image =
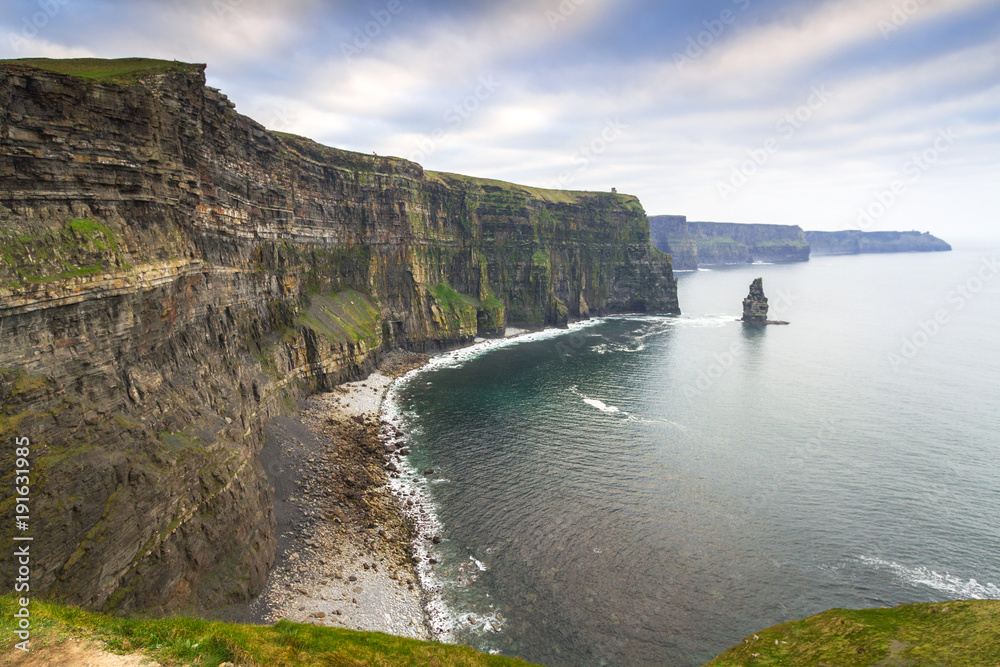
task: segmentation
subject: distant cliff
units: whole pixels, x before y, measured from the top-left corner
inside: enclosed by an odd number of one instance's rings
[[[704,222],[688,222],[685,216],[651,216],[650,220],[651,240],[657,248],[672,255],[674,270],[692,270],[704,265],[739,264],[757,262],[786,262],[807,261],[809,257],[809,244],[801,228],[797,226]]]
[[[552,191],[424,170],[413,162],[328,148],[301,137],[276,134],[238,113],[225,95],[205,86],[204,66],[133,60],[0,62],[0,424],[0,436],[8,446],[17,435],[32,441],[32,590],[64,601],[104,609],[172,609],[244,599],[259,590],[274,557],[272,492],[259,459],[263,419],[294,407],[298,397],[370,371],[381,353],[395,346],[430,351],[501,333],[507,324],[539,328],[594,314],[622,312],[679,312],[670,258],[650,246],[648,220],[636,197],[606,193]],[[3,448],[1,482],[9,497],[15,468],[12,447]],[[0,586],[12,591],[14,565],[7,552],[0,556]],[[11,522],[0,528],[1,540],[11,545]]]
[[[649,217],[652,245],[673,257],[673,269],[678,270],[694,270],[700,266],[765,262],[786,262],[807,261],[810,255],[950,251],[952,246],[942,240],[927,233],[911,232],[864,232],[857,230],[834,232],[804,232],[799,226],[704,222],[689,222],[685,216],[663,215]]]
[[[675,270],[693,270],[698,268],[698,244],[688,228],[686,216],[664,215],[650,217],[651,240],[654,247],[672,256],[672,265]]]
[[[833,254],[892,253],[903,252],[931,252],[952,250],[951,246],[942,240],[927,233],[912,232],[863,232],[855,229],[835,232],[805,232],[814,254],[828,255]]]

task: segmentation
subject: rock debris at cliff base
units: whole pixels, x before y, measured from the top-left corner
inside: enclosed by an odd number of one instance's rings
[[[412,522],[405,516],[401,503],[386,485],[393,468],[393,455],[384,443],[385,426],[379,422],[379,406],[394,376],[401,375],[426,360],[424,355],[393,354],[382,364],[381,371],[359,381],[336,387],[334,391],[309,398],[294,420],[309,431],[306,435],[288,428],[267,446],[280,449],[296,480],[286,498],[279,488],[275,502],[279,509],[278,563],[270,575],[264,592],[250,607],[248,617],[258,622],[272,623],[280,619],[426,639],[431,637],[424,609],[424,600],[410,554],[414,532]],[[284,521],[280,507],[287,502],[292,510]]]

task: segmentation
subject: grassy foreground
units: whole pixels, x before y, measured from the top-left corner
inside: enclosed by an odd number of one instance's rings
[[[31,649],[36,650],[43,646],[58,643],[70,637],[100,640],[108,651],[126,653],[142,652],[154,658],[162,665],[184,665],[212,667],[228,661],[244,667],[314,666],[318,667],[407,666],[430,665],[445,667],[510,667],[529,664],[520,660],[478,653],[470,648],[412,640],[379,633],[368,633],[298,624],[282,621],[273,626],[240,625],[186,618],[145,619],[119,618],[60,605],[32,600],[31,605]],[[13,634],[13,615],[17,609],[12,595],[0,596],[0,654],[8,654],[19,639]]]
[[[944,603],[926,603],[900,606],[890,609],[849,610],[833,609],[800,621],[787,622],[756,633],[710,662],[704,667],[826,665],[839,667],[952,665],[957,666],[1000,666],[1000,600],[976,600]]]

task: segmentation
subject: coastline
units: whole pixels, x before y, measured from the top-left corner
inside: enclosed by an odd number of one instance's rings
[[[387,482],[392,473],[380,417],[382,402],[395,379],[428,361],[427,355],[395,351],[367,378],[337,386],[333,391],[308,397],[294,416],[273,419],[266,426],[267,441],[260,457],[275,488],[275,511],[278,525],[276,559],[263,591],[237,615],[246,623],[271,624],[280,620],[385,633],[424,640],[432,638],[425,611],[425,599],[410,555],[414,527]]]
[[[566,329],[549,328],[538,330],[508,328],[503,338],[478,339],[466,345],[431,355],[394,350],[366,378],[343,384],[303,401],[294,416],[273,418],[265,425],[266,443],[259,456],[275,489],[274,505],[277,522],[276,558],[263,591],[250,603],[221,614],[226,620],[269,625],[280,620],[382,633],[449,643],[458,618],[442,600],[432,549],[442,539],[427,489],[435,477],[412,467],[406,457],[408,441],[390,396],[394,388],[412,374],[440,364],[459,363],[471,355],[531,339],[568,334]],[[462,624],[479,625],[486,632],[500,632],[505,620],[497,613],[481,617],[459,613]],[[606,318],[593,318],[570,323],[570,330],[592,325]]]

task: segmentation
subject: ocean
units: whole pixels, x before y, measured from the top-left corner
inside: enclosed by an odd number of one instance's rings
[[[429,504],[438,545],[427,542],[421,576],[433,595],[432,610],[447,639],[548,665],[699,665],[758,629],[835,607],[862,608],[961,598],[1000,598],[1000,303],[999,250],[968,249],[945,253],[815,257],[807,263],[736,266],[678,274],[682,316],[621,316],[576,323],[567,331],[546,331],[443,354],[396,385],[389,397],[411,445],[412,484]],[[737,322],[751,280],[762,276],[773,319],[790,320],[790,326],[749,327]]]

